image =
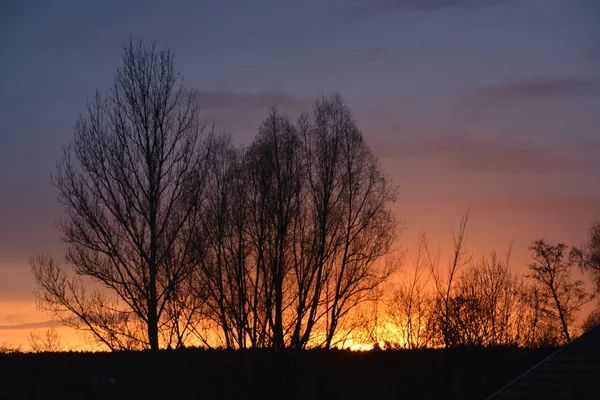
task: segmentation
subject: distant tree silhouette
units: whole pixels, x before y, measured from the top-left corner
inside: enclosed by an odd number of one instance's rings
[[[15,346],[5,341],[4,342],[0,342],[0,354],[22,353],[22,347],[21,345]]]
[[[416,253],[412,263],[412,274],[409,279],[403,280],[393,292],[391,297],[387,302],[386,307],[388,319],[393,329],[386,329],[386,337],[387,345],[392,348],[401,348],[416,349],[425,348],[432,345],[437,333],[434,325],[434,297],[425,289],[430,281],[427,258],[428,245],[426,236],[423,232],[419,237],[417,244]]]
[[[600,221],[593,222],[589,230],[587,243],[580,248],[572,248],[570,254],[571,260],[577,263],[583,271],[588,272],[596,285],[596,292],[600,293]]]
[[[450,340],[453,345],[486,346],[514,345],[519,344],[518,329],[524,306],[521,295],[522,283],[512,272],[509,267],[510,250],[505,260],[500,259],[495,252],[472,264],[461,272],[458,278],[454,294],[450,301]]]
[[[458,231],[453,234],[453,250],[452,257],[446,268],[446,273],[442,272],[440,265],[440,253],[434,254],[428,249],[427,253],[428,257],[428,264],[434,281],[436,294],[434,307],[437,313],[437,328],[442,334],[442,342],[444,347],[448,348],[453,345],[451,336],[452,332],[452,317],[453,307],[452,300],[456,280],[461,269],[467,265],[471,261],[472,256],[466,249],[466,230],[469,214],[468,210],[461,218],[459,225]]]
[[[525,284],[522,286],[521,299],[525,306],[518,312],[519,319],[517,325],[518,345],[525,347],[541,347],[558,346],[563,342],[561,330],[556,324],[556,320],[546,313],[547,305],[547,300],[546,292],[542,291],[537,283],[532,284]]]
[[[32,268],[38,287],[37,295],[40,307],[51,312],[66,325],[89,331],[99,341],[112,349],[129,348],[149,348],[157,351],[161,342],[169,342],[179,318],[174,301],[191,270],[190,253],[192,234],[195,230],[206,168],[208,142],[201,139],[201,130],[194,91],[184,91],[179,73],[175,70],[174,55],[170,50],[130,40],[124,51],[122,66],[117,69],[114,84],[105,99],[98,93],[88,104],[87,114],[80,116],[75,126],[73,140],[66,148],[53,182],[59,193],[59,199],[66,213],[60,224],[64,242],[68,245],[66,261],[73,266],[77,276],[72,277],[49,257],[32,258]],[[89,291],[81,277],[88,277],[101,284],[102,290]]]
[[[48,328],[42,332],[35,330],[31,331],[29,337],[28,341],[32,351],[37,352],[56,352],[64,350],[63,346],[61,342],[61,338],[58,332],[53,325],[52,327]]]
[[[595,327],[599,324],[600,324],[600,309],[595,309],[587,316],[582,325],[581,328],[584,333],[589,331]]]
[[[564,243],[555,244],[549,243],[544,238],[533,242],[530,248],[534,262],[529,265],[530,276],[539,286],[539,292],[541,296],[542,312],[560,327],[564,341],[570,342],[572,337],[572,325],[578,312],[582,306],[592,300],[593,296],[585,291],[584,282],[580,280],[572,280],[571,275],[571,268],[573,264],[567,258],[565,252],[567,247]]]
[[[455,237],[453,253],[445,269],[441,267],[441,251],[432,252],[424,233],[419,239],[415,255],[412,259],[412,276],[397,284],[397,289],[386,297],[387,312],[385,341],[388,347],[395,348],[450,347],[462,346],[477,347],[514,345],[527,347],[554,346],[561,343],[562,330],[548,312],[549,297],[539,284],[530,285],[510,270],[510,249],[505,258],[500,258],[495,251],[477,261],[473,261],[465,246],[468,213],[463,216]],[[426,289],[432,276],[434,281],[433,290]],[[424,268],[428,268],[430,275],[425,274]]]

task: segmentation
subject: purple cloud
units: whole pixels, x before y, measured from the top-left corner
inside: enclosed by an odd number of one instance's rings
[[[555,144],[534,144],[513,135],[502,135],[487,137],[462,134],[464,135],[450,135],[424,139],[415,138],[402,141],[380,140],[370,141],[376,154],[382,157],[417,157],[433,155],[437,159],[471,172],[493,172],[511,175],[543,175],[563,173],[580,172],[598,173],[600,169],[600,158],[598,154],[600,147],[600,142],[586,143],[587,152],[582,151],[582,144],[575,141]],[[389,149],[394,149],[392,154]]]
[[[454,7],[473,8],[491,6],[507,3],[510,0],[362,0],[354,2],[348,12],[348,16],[352,18],[368,18],[375,15],[403,10],[420,11],[432,11]]]
[[[479,198],[475,197],[469,198],[469,204],[475,209],[498,210],[519,210],[528,211],[532,210],[539,211],[554,211],[583,210],[596,211],[600,210],[600,197],[588,196],[559,196],[544,196],[528,195],[521,193],[509,192],[511,193],[500,194],[496,193],[492,196]],[[467,199],[461,201],[457,201],[457,204],[464,204]]]
[[[465,101],[467,107],[473,108],[488,107],[495,107],[511,105],[518,102],[534,100],[544,98],[575,96],[596,96],[600,95],[600,81],[595,79],[581,78],[562,79],[558,78],[539,78],[537,79],[524,80],[510,83],[486,86],[478,89],[469,93]]]

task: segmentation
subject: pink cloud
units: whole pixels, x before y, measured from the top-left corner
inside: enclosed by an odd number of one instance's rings
[[[500,107],[508,106],[523,101],[530,101],[545,98],[550,98],[572,96],[600,96],[600,81],[595,79],[581,78],[537,78],[532,79],[500,84],[485,86],[470,92],[465,99],[464,106],[468,108],[473,109]]]
[[[394,158],[399,157],[416,157],[434,155],[437,159],[470,172],[493,172],[514,175],[541,175],[580,172],[598,173],[600,169],[600,159],[597,154],[600,149],[600,142],[582,144],[575,142],[552,144],[535,144],[513,135],[501,135],[486,137],[463,134],[432,137],[423,139],[411,138],[406,140],[380,139],[369,140],[376,154],[382,157]]]

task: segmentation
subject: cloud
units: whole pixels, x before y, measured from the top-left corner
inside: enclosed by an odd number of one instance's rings
[[[600,169],[600,142],[593,142],[585,144],[587,152],[580,150],[584,144],[573,141],[555,144],[535,144],[522,139],[515,135],[501,135],[486,137],[463,134],[440,136],[425,139],[415,138],[391,142],[391,140],[376,140],[372,141],[373,150],[381,157],[426,157],[431,156],[435,159],[457,166],[461,169],[470,172],[487,172],[511,175],[546,175],[579,172],[597,174]]]
[[[466,8],[473,8],[491,6],[507,3],[510,0],[362,0],[354,2],[348,10],[347,16],[358,19],[367,18],[381,14],[405,10],[414,11],[434,11],[447,8],[459,7]]]
[[[57,326],[60,324],[55,321],[43,321],[45,322],[26,323],[11,325],[0,325],[0,331],[11,330],[22,330],[31,329],[48,328],[53,326]]]
[[[600,95],[600,81],[595,79],[581,78],[562,79],[558,78],[539,78],[537,79],[524,80],[510,83],[486,86],[475,90],[469,93],[465,100],[465,105],[469,107],[495,107],[511,105],[520,102],[548,98],[579,96],[596,96]]]
[[[571,210],[588,211],[596,211],[600,210],[600,197],[588,196],[569,196],[565,195],[549,196],[529,195],[511,192],[512,193],[494,193],[493,196],[487,197],[463,199],[455,203],[464,205],[467,201],[474,209],[497,210],[545,211],[553,211],[562,212]]]

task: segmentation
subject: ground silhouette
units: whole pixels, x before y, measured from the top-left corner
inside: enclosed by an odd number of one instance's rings
[[[505,348],[455,348],[447,350],[396,350],[361,352],[330,350],[254,350],[228,351],[193,349],[151,352],[5,354],[0,356],[0,399],[56,398],[65,399],[92,399],[231,399],[246,398],[269,399],[325,399],[392,398],[425,399],[447,398],[452,399],[479,399],[487,397],[556,350],[552,348],[529,349]]]

